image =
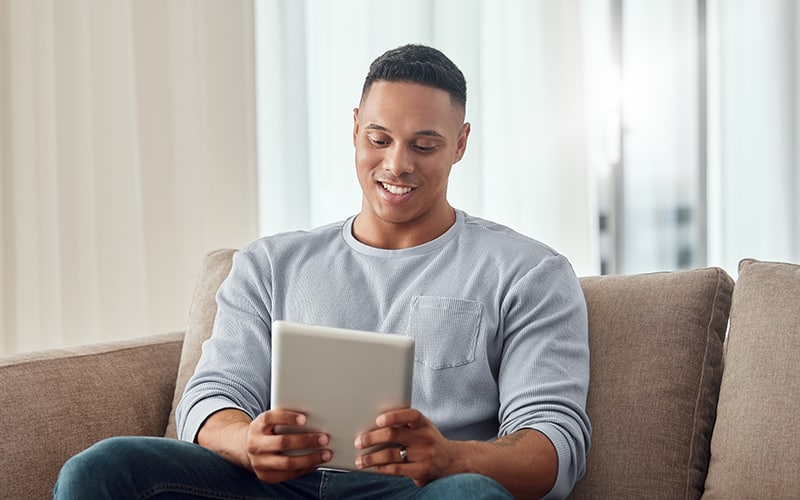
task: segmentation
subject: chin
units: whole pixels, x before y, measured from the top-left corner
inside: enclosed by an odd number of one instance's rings
[[[384,209],[374,212],[375,216],[382,222],[391,224],[402,225],[415,221],[418,217],[418,215],[407,210],[399,210],[395,208],[390,208],[388,209]]]

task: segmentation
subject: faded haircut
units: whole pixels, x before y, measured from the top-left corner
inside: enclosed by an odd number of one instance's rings
[[[362,89],[361,102],[365,99],[372,84],[378,81],[414,83],[435,88],[446,91],[450,96],[451,102],[465,109],[466,103],[466,83],[463,73],[451,60],[440,51],[434,48],[422,45],[408,44],[387,51],[377,58],[371,64]]]

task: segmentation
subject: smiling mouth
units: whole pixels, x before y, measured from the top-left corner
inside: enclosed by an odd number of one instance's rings
[[[380,182],[381,185],[385,190],[394,195],[403,195],[410,192],[415,188],[407,187],[397,186],[383,182]]]

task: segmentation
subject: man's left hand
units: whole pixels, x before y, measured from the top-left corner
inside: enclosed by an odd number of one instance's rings
[[[355,440],[356,449],[364,449],[377,446],[381,449],[359,456],[356,460],[356,466],[360,469],[373,467],[380,473],[409,477],[420,487],[438,478],[455,473],[459,458],[465,458],[457,453],[458,443],[445,438],[434,424],[418,410],[408,408],[382,413],[376,420],[377,428],[361,435]]]

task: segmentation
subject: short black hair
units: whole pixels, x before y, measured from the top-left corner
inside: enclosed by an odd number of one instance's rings
[[[440,51],[429,46],[414,44],[408,44],[387,51],[377,58],[371,64],[362,89],[362,101],[366,96],[372,84],[377,81],[400,82],[414,83],[444,90],[449,94],[453,103],[465,109],[466,103],[466,83],[463,73],[449,58]]]

